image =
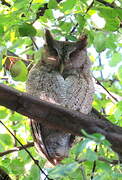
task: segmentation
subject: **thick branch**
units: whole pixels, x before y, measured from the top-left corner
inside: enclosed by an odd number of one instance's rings
[[[92,109],[92,112],[86,115],[82,113],[64,108],[58,105],[53,104],[43,101],[42,101],[37,98],[33,97],[29,94],[20,92],[16,90],[5,85],[1,84],[0,87],[0,104],[10,109],[29,117],[30,118],[36,120],[34,121],[39,121],[47,126],[52,128],[56,128],[66,132],[69,132],[75,135],[82,136],[81,129],[83,129],[88,133],[90,134],[95,133],[100,133],[104,135],[111,143],[112,145],[112,149],[119,154],[121,162],[122,160],[122,127],[117,126],[108,121],[107,119],[94,109]]]

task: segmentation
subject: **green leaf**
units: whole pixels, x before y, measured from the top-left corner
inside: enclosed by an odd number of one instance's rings
[[[9,119],[11,121],[18,121],[18,122],[23,120],[23,116],[20,114],[16,112],[14,112],[14,115],[13,113]]]
[[[50,0],[48,4],[48,8],[51,9],[55,9],[56,8],[58,4],[56,0]]]
[[[22,23],[24,24],[20,25],[18,29],[19,31],[20,36],[25,37],[23,36],[28,36],[32,37],[36,35],[36,30],[32,25],[27,23]]]
[[[106,23],[104,29],[110,31],[117,31],[120,26],[120,21],[116,16],[116,19],[115,17],[113,22],[113,19],[114,18],[108,18],[106,19]]]
[[[34,166],[33,164],[30,170],[31,174],[29,178],[29,179],[33,179],[31,180],[35,179],[36,176],[36,180],[40,180],[40,171],[38,167],[34,164]]]
[[[9,23],[11,19],[10,16],[6,15],[0,15],[0,24],[6,24],[8,22]]]
[[[86,21],[85,20],[84,16],[83,16],[79,14],[76,16],[76,20],[77,19],[80,31],[81,32],[84,26]]]
[[[116,11],[118,15],[120,20],[122,21],[122,9],[120,8],[116,8]]]
[[[0,53],[0,69],[1,71],[3,66],[2,65],[2,61],[3,57]]]
[[[72,163],[64,165],[60,165],[50,170],[49,171],[49,177],[54,179],[55,178],[59,178],[68,176],[69,174],[75,172],[76,170],[80,165],[79,163],[75,162]]]
[[[116,44],[117,39],[116,35],[112,33],[113,34],[109,33],[109,35],[106,40],[106,48],[109,48],[113,50],[116,49],[117,45]],[[109,52],[109,54],[110,54],[110,53]]]
[[[12,78],[16,81],[22,81],[22,82],[26,81],[28,72],[26,65],[23,63],[24,62],[20,60],[18,61],[14,64],[10,70],[10,71]]]
[[[7,117],[8,115],[8,110],[6,108],[2,107],[0,109],[0,119],[3,119]]]
[[[75,152],[76,156],[77,156],[82,152],[84,152],[82,151],[86,148],[87,144],[92,140],[89,140],[87,137],[86,139],[82,141],[77,144]]]
[[[110,172],[108,173],[112,172],[111,169],[110,165],[106,163],[101,161],[97,161],[98,167],[104,170],[105,171]]]
[[[118,108],[122,111],[122,101],[119,101],[117,104],[117,108]],[[121,112],[121,113],[122,113],[122,112]]]
[[[70,10],[73,9],[76,3],[76,0],[66,0],[65,2],[61,3],[61,9],[64,13],[66,10]]]
[[[86,155],[85,153],[86,159],[88,159],[90,161],[94,161],[98,159],[97,156],[97,154],[93,151],[91,149],[87,149]]]
[[[3,36],[4,32],[4,28],[0,23],[0,36]]]
[[[71,32],[70,31],[72,27],[72,23],[68,22],[61,21],[60,23],[60,27],[63,31],[67,32]]]
[[[114,53],[112,56],[112,57],[109,63],[110,66],[115,67],[118,63],[122,61],[122,54],[118,53]]]
[[[105,50],[106,46],[106,37],[104,33],[102,32],[97,32],[95,35],[93,45],[94,43],[94,47],[95,47],[97,52],[101,52]]]
[[[105,19],[110,18],[112,19],[118,16],[118,14],[116,10],[117,9],[113,9],[109,7],[98,7],[97,10],[99,10],[99,15],[105,18]]]
[[[3,143],[7,145],[11,145],[13,142],[13,141],[10,135],[6,134],[0,134],[0,139]]]
[[[53,13],[51,9],[47,9],[45,12],[44,17],[46,17],[48,19],[54,19]]]
[[[66,38],[69,40],[73,41],[77,41],[77,38],[74,36],[70,35],[66,35]]]
[[[107,2],[111,3],[115,1],[113,0],[106,0],[106,2]]]
[[[118,79],[122,82],[122,65],[120,66],[119,67],[117,74]]]
[[[120,21],[118,17],[119,11],[117,11],[117,10],[113,8],[113,9],[109,7],[98,7],[97,10],[99,10],[99,15],[103,17],[106,21],[106,23],[104,29],[108,31],[116,31],[120,26]],[[114,18],[114,22],[113,20]]]
[[[24,162],[23,162],[19,159],[13,159],[10,164],[11,170],[12,168],[12,173],[17,175],[21,175],[24,174]]]

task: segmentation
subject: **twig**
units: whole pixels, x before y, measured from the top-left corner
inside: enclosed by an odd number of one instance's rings
[[[92,7],[94,3],[94,0],[92,2],[88,7],[84,15],[85,16]],[[78,25],[78,22],[73,28],[70,33],[70,35],[74,32]]]
[[[18,139],[15,135],[14,137],[14,135],[6,125],[1,121],[0,122],[8,131],[14,138],[15,140],[16,138],[16,140],[23,148],[29,155],[34,162],[38,167],[40,170],[45,176],[48,180],[53,180],[48,177],[40,166],[38,162],[39,161],[35,159],[31,154],[24,146]]]
[[[84,167],[82,166],[79,167],[79,168],[81,171],[83,180],[87,180],[85,173]]]
[[[29,4],[28,10],[28,12],[33,2],[33,0],[31,0]]]
[[[39,49],[33,38],[31,36],[31,39],[33,43],[37,50]]]
[[[106,159],[103,157],[98,157],[98,160],[105,162],[109,164],[116,165],[121,162],[118,161],[120,160],[110,160]],[[77,161],[80,163],[82,163],[88,161],[88,159],[82,159]]]
[[[1,0],[1,4],[4,5],[9,6],[7,7],[11,7],[11,5],[7,2],[5,0]]]
[[[101,55],[99,52],[98,55],[99,66],[102,68],[102,64]],[[100,76],[103,81],[104,79],[102,69],[100,71]],[[106,109],[102,107],[101,110],[102,113],[106,114],[105,110]]]
[[[94,175],[96,167],[96,159],[93,163],[92,173],[91,176],[91,180],[94,178]],[[97,144],[94,151],[97,152]]]
[[[34,143],[32,142],[27,144],[26,144],[22,146],[15,147],[6,151],[2,152],[0,152],[0,157],[1,157],[8,154],[13,153],[13,152],[22,150],[26,148],[29,148],[34,146]],[[24,147],[24,148],[23,149],[23,147]]]
[[[96,0],[96,1],[101,3],[105,5],[106,6],[113,8],[115,8],[115,5],[113,3],[109,3],[103,0]]]
[[[98,54],[99,66],[102,67],[101,54],[100,53]],[[102,80],[105,79],[103,77],[103,73],[101,69],[100,71],[100,75]]]
[[[93,75],[93,77],[98,85],[99,85],[112,97],[117,103],[118,101],[118,99],[113,96],[105,87],[101,84],[99,80],[97,80]]]

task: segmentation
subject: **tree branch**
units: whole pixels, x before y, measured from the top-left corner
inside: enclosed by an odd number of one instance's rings
[[[1,157],[8,154],[13,153],[13,152],[22,150],[26,148],[29,148],[34,146],[34,143],[32,142],[29,143],[22,146],[15,147],[6,151],[2,152],[0,152],[0,157]]]
[[[111,94],[100,82],[99,80],[94,77],[94,78],[96,82],[96,84],[100,85],[109,95],[111,98],[112,96],[112,100],[113,98],[117,103],[118,101],[118,99]]]
[[[101,3],[106,6],[113,8],[115,8],[116,7],[114,3],[109,3],[103,0],[96,0],[96,1]]]
[[[65,132],[68,132],[75,135],[82,136],[81,129],[83,129],[88,133],[90,134],[95,133],[99,133],[103,134],[106,138],[113,145],[111,146],[114,151],[118,153],[121,163],[122,161],[122,127],[117,126],[113,124],[97,111],[94,109],[92,109],[91,113],[87,114],[87,115],[76,111],[70,110],[67,109],[58,105],[49,103],[41,100],[26,93],[23,93],[19,91],[2,84],[0,86],[0,105],[4,106],[21,114],[29,117],[30,118],[40,122],[48,127],[55,129],[59,129]]]
[[[98,160],[108,163],[109,164],[116,165],[120,162],[117,160],[111,160],[107,159],[104,157],[100,157],[102,156],[98,157]],[[82,160],[77,160],[77,162],[82,163],[88,161],[88,159],[80,159]]]
[[[11,5],[7,2],[5,0],[1,0],[1,4],[6,6],[11,7]]]

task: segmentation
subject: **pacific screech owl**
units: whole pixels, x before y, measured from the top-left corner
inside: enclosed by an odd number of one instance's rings
[[[94,87],[91,74],[90,69],[91,64],[86,52],[87,38],[86,36],[82,36],[81,39],[76,42],[70,42],[54,40],[48,29],[46,31],[45,35],[46,39],[45,51],[41,59],[30,71],[27,83],[27,92],[41,99],[52,103],[59,104],[67,108],[79,111],[86,114],[91,111],[92,104],[94,91]],[[62,132],[56,129],[50,129],[39,123],[31,119],[31,126],[36,146],[39,151],[43,152],[47,158],[51,163],[55,165],[59,163],[63,158],[68,156],[68,151],[71,146],[72,142],[72,134]]]

